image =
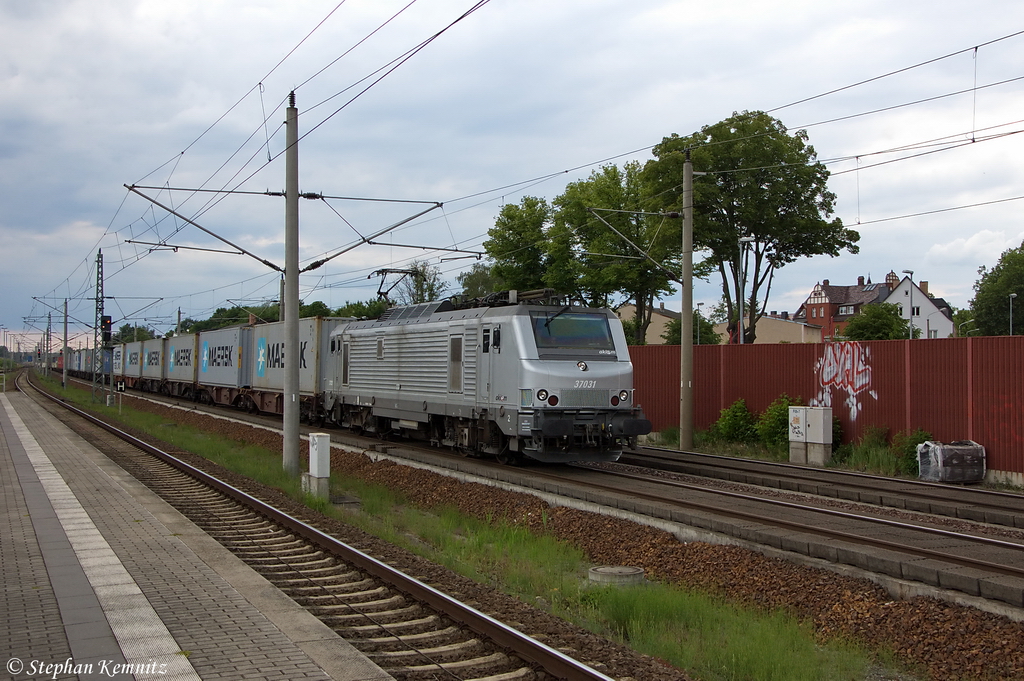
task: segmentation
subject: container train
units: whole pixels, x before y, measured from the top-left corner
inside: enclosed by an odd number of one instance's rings
[[[492,456],[509,465],[531,459],[545,462],[612,461],[652,428],[634,399],[631,364],[621,323],[611,310],[573,306],[546,290],[526,293],[507,291],[472,300],[457,298],[389,309],[377,320],[312,317],[300,320],[300,416],[305,422],[332,424],[382,436],[399,435],[455,449],[467,455]],[[133,389],[267,413],[283,412],[284,323],[244,325],[113,346],[110,354],[113,380]],[[71,367],[89,367],[85,358],[71,354]]]

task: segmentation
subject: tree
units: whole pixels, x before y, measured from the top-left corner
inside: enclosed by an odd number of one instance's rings
[[[506,288],[500,279],[494,274],[492,265],[477,262],[473,264],[469,270],[458,275],[457,280],[462,289],[462,294],[470,298],[478,298]]]
[[[693,314],[693,344],[717,345],[721,343],[721,336],[714,329],[714,323],[710,320],[703,317],[695,310]],[[679,345],[681,341],[681,322],[677,319],[673,319],[668,323],[662,336],[666,345]]]
[[[889,303],[874,303],[863,306],[858,314],[850,319],[843,332],[844,338],[855,341],[876,340],[896,340],[908,338],[910,329],[908,320],[903,318],[897,305]],[[921,328],[914,327],[914,337],[918,338],[921,334]]]
[[[575,294],[593,307],[609,306],[612,295],[621,294],[623,303],[632,303],[636,310],[635,323],[627,327],[633,332],[632,343],[643,344],[651,319],[655,298],[674,292],[670,283],[680,245],[680,220],[646,215],[644,209],[644,189],[639,162],[623,166],[605,165],[585,180],[568,184],[564,193],[555,199],[554,223],[549,232],[549,267],[545,280],[554,289]],[[662,266],[655,265],[628,242],[642,249]]]
[[[744,298],[744,342],[752,343],[756,337],[756,324],[766,308],[775,271],[801,257],[825,254],[835,257],[843,250],[857,253],[858,232],[844,228],[840,219],[827,220],[834,211],[835,196],[827,188],[828,170],[819,162],[804,130],[791,135],[780,121],[762,112],[742,112],[685,138],[672,134],[653,149],[656,158],[645,165],[644,174],[653,198],[651,205],[654,210],[682,210],[683,167],[686,150],[690,151],[695,172],[708,173],[694,179],[694,250],[706,252],[705,259],[694,267],[697,276],[707,277],[718,271],[728,311],[730,336],[734,334],[738,316],[736,301]],[[738,239],[752,237],[745,250]],[[748,275],[741,281],[743,270]]]
[[[1009,331],[1009,316],[1010,294],[1019,294],[1014,301],[1015,307],[1015,334],[1024,329],[1024,242],[1023,245],[1003,251],[997,264],[990,269],[983,266],[978,270],[980,277],[974,285],[975,295],[970,304],[971,311],[977,328],[982,335],[1007,335]]]
[[[388,301],[381,299],[375,299],[366,301],[348,302],[334,312],[335,316],[344,317],[351,317],[367,319],[375,319],[380,317],[388,308]]]
[[[111,336],[111,343],[115,345],[125,343],[148,340],[155,338],[155,334],[147,326],[143,326],[128,324],[124,324]]]
[[[396,297],[398,303],[402,305],[412,305],[437,300],[443,297],[448,287],[447,283],[443,281],[440,269],[436,266],[431,266],[427,261],[414,261],[408,269],[412,270],[414,274],[403,277],[398,283]]]
[[[332,314],[331,310],[326,304],[321,301],[314,301],[313,303],[300,305],[300,318],[315,317],[328,317]]]
[[[522,198],[519,204],[507,204],[502,207],[493,227],[488,230],[489,239],[482,245],[493,262],[490,273],[503,282],[509,289],[530,290],[544,288],[548,261],[545,231],[551,219],[551,209],[546,200],[528,196]]]

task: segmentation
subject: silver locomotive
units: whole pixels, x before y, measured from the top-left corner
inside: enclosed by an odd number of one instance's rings
[[[326,419],[338,425],[383,435],[398,430],[403,435],[477,455],[492,455],[505,464],[519,463],[526,458],[547,462],[617,460],[624,446],[635,446],[637,436],[651,432],[651,425],[634,401],[631,363],[621,323],[611,310],[572,306],[546,290],[523,293],[509,291],[470,301],[454,299],[390,309],[377,320],[341,324],[331,332],[322,408]]]

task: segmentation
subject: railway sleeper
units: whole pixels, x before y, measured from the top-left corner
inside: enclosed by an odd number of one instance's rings
[[[382,668],[396,664],[410,665],[418,661],[451,662],[464,659],[470,654],[487,653],[480,639],[473,638],[458,642],[436,647],[408,649],[396,651],[381,651],[368,653],[369,657]]]
[[[443,629],[435,629],[412,634],[398,635],[359,639],[359,649],[365,652],[371,650],[404,649],[410,646],[420,647],[425,646],[437,647],[445,641],[455,641],[464,635],[461,629],[455,626],[449,626]]]
[[[286,553],[267,555],[270,551],[262,551],[260,555],[247,557],[247,560],[256,563],[277,563],[286,562],[295,569],[299,566],[317,562],[322,560],[331,558],[328,554],[318,551],[310,552],[308,547],[304,547],[301,551],[293,553]],[[289,560],[284,561],[285,557]]]
[[[262,574],[295,573],[306,573],[310,570],[328,567],[334,567],[338,564],[333,557],[327,556],[320,560],[311,561],[304,563],[290,560],[288,565],[281,564],[279,560],[272,563],[256,565],[251,567]]]
[[[258,560],[263,556],[270,556],[279,559],[284,559],[291,563],[291,558],[302,558],[322,556],[326,554],[320,553],[311,553],[308,546],[304,545],[289,547],[279,547],[276,545],[264,545],[256,544],[234,549],[235,553],[248,559],[250,556],[254,559]]]
[[[419,674],[423,675],[436,673],[440,671],[453,672],[467,672],[474,669],[499,671],[495,668],[510,666],[514,662],[509,656],[503,653],[497,652],[481,657],[437,664],[399,666],[386,669],[389,673],[406,675]],[[433,678],[425,676],[423,678]]]
[[[358,613],[340,614],[314,612],[318,617],[345,638],[362,636],[367,637],[379,635],[383,632],[395,633],[405,630],[420,632],[439,625],[440,618],[433,614],[415,619],[408,619],[423,613],[422,607],[416,603],[402,608],[389,611],[373,613],[373,624],[366,624],[367,615]]]
[[[317,594],[313,594],[301,597],[301,602],[305,605],[317,606],[324,605],[328,606],[341,600],[345,604],[360,604],[382,601],[380,597],[391,593],[388,588],[382,586],[364,591],[342,592],[340,589],[332,593],[323,593],[323,589]]]
[[[301,577],[291,579],[287,578],[275,580],[274,584],[287,586],[308,584],[312,582],[328,581],[337,579],[342,582],[355,582],[366,579],[364,575],[358,571],[347,569],[346,565],[336,565],[332,566],[308,571]]]
[[[300,595],[320,593],[327,589],[344,593],[361,590],[373,585],[376,581],[369,579],[354,581],[345,575],[318,577],[311,579],[299,579],[275,581],[275,585],[285,593]]]
[[[300,546],[306,545],[306,542],[291,535],[282,534],[278,536],[270,536],[258,538],[250,538],[246,537],[230,539],[225,539],[222,543],[226,546],[233,549],[242,550],[247,548],[266,547],[271,547],[275,550],[283,550],[289,548],[296,548]]]
[[[369,614],[392,612],[397,608],[408,604],[408,600],[403,595],[395,595],[387,598],[365,601],[336,603],[330,603],[318,604],[309,606],[319,612],[324,612],[328,614],[335,612],[355,612]]]

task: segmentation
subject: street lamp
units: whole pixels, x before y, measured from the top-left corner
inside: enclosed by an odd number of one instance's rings
[[[913,315],[914,311],[913,304],[913,287],[914,289],[913,279],[914,271],[905,269],[902,272],[909,275],[910,282],[909,297],[910,295],[909,312],[909,339],[913,340],[914,334],[914,330]]]
[[[1013,301],[1017,294],[1015,293],[1009,293],[1009,335],[1012,336],[1013,334]]]
[[[967,324],[975,321],[974,319],[970,319],[963,322],[958,325],[958,336],[962,336],[963,335],[962,331],[962,327]]]

